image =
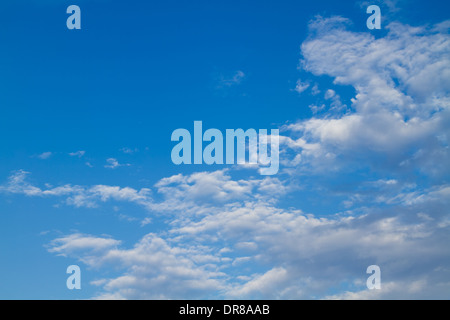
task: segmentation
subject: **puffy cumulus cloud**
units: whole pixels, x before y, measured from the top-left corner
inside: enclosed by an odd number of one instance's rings
[[[165,240],[154,234],[149,234],[145,236],[130,249],[117,248],[120,241],[107,238],[75,234],[53,240],[49,247],[49,251],[77,257],[89,266],[95,268],[109,267],[122,268],[127,272],[115,278],[95,280],[92,284],[102,286],[103,290],[95,299],[180,299],[201,297],[222,290],[224,286],[225,274],[218,269],[216,265],[221,259],[220,254],[212,252],[210,248],[203,246],[181,246],[171,245]],[[96,254],[95,259],[92,254],[94,250]]]
[[[354,202],[362,201],[365,206],[360,215],[343,215],[332,211],[326,216],[321,217],[295,209],[282,208],[277,201],[268,201],[267,196],[272,194],[281,182],[273,177],[259,180],[234,180],[224,171],[171,176],[156,183],[155,190],[163,199],[149,201],[150,190],[144,189],[138,191],[128,187],[95,186],[87,188],[71,185],[43,190],[26,183],[26,172],[20,171],[11,177],[4,189],[29,196],[60,195],[74,197],[73,192],[87,196],[92,201],[127,201],[141,203],[144,209],[171,214],[174,219],[169,220],[163,233],[146,235],[130,248],[125,248],[122,241],[107,237],[75,233],[57,238],[49,243],[48,250],[55,254],[75,258],[97,270],[118,270],[119,275],[98,279],[92,284],[99,287],[97,298],[133,299],[204,298],[264,298],[268,299],[321,298],[339,299],[362,298],[409,298],[446,297],[450,281],[450,251],[448,247],[450,222],[448,209],[449,189],[447,185],[425,189],[419,192],[415,186],[406,186],[394,179],[381,179],[367,182],[357,190],[360,195]],[[364,290],[367,265],[378,264],[382,270],[382,279],[385,289],[375,293]],[[197,185],[207,183],[215,192],[208,196],[214,200],[205,202]],[[173,214],[170,204],[184,203],[184,212]],[[379,189],[385,200],[366,193],[370,188]],[[383,208],[366,206],[372,203],[383,203]],[[374,197],[371,203],[363,197]]]
[[[352,86],[357,94],[351,100],[352,111],[339,115],[329,112],[320,117],[314,117],[285,127],[293,136],[297,135],[296,146],[291,143],[286,147],[295,147],[301,153],[303,164],[322,169],[327,166],[322,163],[335,162],[341,158],[345,160],[354,159],[363,160],[369,165],[378,160],[374,155],[382,155],[394,162],[393,166],[398,170],[399,166],[408,167],[436,174],[449,173],[448,167],[432,165],[434,161],[448,163],[450,159],[448,139],[450,131],[450,36],[447,32],[440,32],[434,27],[413,27],[392,22],[387,28],[389,33],[384,37],[376,38],[369,32],[357,33],[348,30],[349,20],[339,17],[327,18],[317,17],[310,25],[311,36],[300,46],[303,57],[301,62],[303,69],[317,76],[327,75],[333,78],[336,85]],[[337,99],[336,91],[328,90],[325,95],[328,100]],[[305,144],[316,148],[302,148]],[[336,101],[336,107],[341,103]]]
[[[264,183],[256,184],[250,192],[255,196],[251,198],[244,193],[231,199],[220,197],[208,203],[209,209],[199,214],[181,213],[167,223],[167,227],[162,234],[147,234],[131,248],[123,248],[121,241],[109,238],[77,234],[60,237],[49,244],[49,252],[75,258],[92,267],[104,270],[121,270],[116,277],[97,279],[93,285],[99,286],[99,293],[94,298],[123,299],[226,298],[297,299],[320,298],[329,299],[416,298],[447,297],[450,287],[450,251],[448,247],[450,231],[448,186],[432,187],[419,192],[412,186],[406,186],[393,179],[380,179],[361,186],[360,199],[366,207],[361,215],[343,215],[333,211],[326,216],[320,217],[295,209],[285,209],[257,197],[263,194]],[[203,180],[228,182],[233,180],[223,171],[185,176],[178,175],[163,179],[156,185],[163,197],[161,213],[169,203],[186,202],[186,212],[195,212],[203,208],[195,184]],[[366,267],[373,264],[381,266],[383,289],[376,292],[365,290]],[[362,192],[371,188],[385,190],[386,200],[374,198],[373,203],[382,202],[385,208],[367,207],[371,202],[362,198],[372,196]],[[245,190],[255,183],[250,180],[239,186],[239,180],[227,187],[224,182],[223,190]],[[102,193],[106,199],[118,197],[115,193],[127,188],[106,188]],[[126,199],[139,199],[135,192],[131,192]],[[329,294],[336,291],[341,292],[337,295]],[[272,181],[264,179],[269,186]]]
[[[223,208],[200,219],[188,219],[180,220],[170,227],[166,235],[147,234],[130,249],[118,248],[120,242],[107,238],[89,236],[71,235],[57,239],[51,243],[49,251],[74,257],[93,267],[109,269],[123,269],[122,274],[116,277],[96,281],[101,288],[98,297],[133,299],[148,298],[253,298],[274,299],[327,298],[405,298],[448,297],[450,286],[450,251],[448,247],[450,226],[448,214],[437,215],[432,211],[444,212],[447,205],[443,194],[440,199],[429,200],[421,205],[397,206],[387,211],[373,209],[360,216],[343,216],[337,215],[321,218],[303,213],[298,210],[285,210],[271,206],[247,202],[231,208]],[[380,265],[382,272],[383,289],[379,292],[365,291],[366,267],[373,264]],[[332,296],[330,288],[344,289],[340,295]],[[261,273],[261,268],[268,270]]]
[[[176,234],[192,238],[207,234],[211,236],[203,238],[210,243],[222,243],[225,238],[227,243],[254,243],[253,259],[265,266],[274,266],[268,274],[258,274],[242,285],[233,287],[227,294],[234,297],[283,298],[302,298],[323,297],[331,287],[339,287],[343,281],[353,282],[357,281],[364,282],[359,288],[365,287],[365,268],[372,264],[380,264],[385,280],[393,282],[413,282],[419,279],[427,279],[426,290],[407,297],[417,297],[436,294],[443,294],[444,290],[434,291],[433,286],[448,288],[449,274],[440,270],[434,270],[439,266],[448,266],[450,261],[450,252],[446,245],[448,241],[448,214],[446,197],[442,196],[439,200],[431,200],[419,206],[415,205],[397,206],[389,210],[368,210],[365,215],[353,217],[338,216],[326,218],[319,218],[296,211],[289,211],[263,206],[236,208],[206,217],[199,222],[192,222],[173,230]],[[268,290],[255,291],[257,286]],[[278,279],[273,288],[273,277]],[[420,212],[427,212],[432,218]],[[237,251],[242,248],[232,248]]]

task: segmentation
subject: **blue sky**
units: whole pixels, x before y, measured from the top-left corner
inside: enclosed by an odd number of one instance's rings
[[[0,3],[0,84],[0,234],[0,299],[78,299],[101,298],[134,299],[241,299],[348,299],[449,298],[450,274],[449,228],[450,164],[450,69],[449,4],[441,1],[233,1],[152,1],[132,2],[105,0],[53,1],[6,1]],[[234,166],[174,165],[171,160],[171,133],[180,127],[192,131],[194,121],[203,121],[204,128],[233,129],[280,129],[280,172],[275,176],[262,176],[253,168]],[[382,290],[370,291],[365,286],[367,266],[377,264],[382,270]],[[67,290],[65,269],[75,263],[82,269],[82,290]],[[368,30],[366,9],[371,3],[381,6],[382,30]],[[67,30],[67,6],[79,4],[82,16],[82,30]]]

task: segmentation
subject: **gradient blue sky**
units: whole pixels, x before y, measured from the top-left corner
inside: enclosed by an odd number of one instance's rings
[[[4,1],[0,5],[0,170],[0,299],[175,298],[267,298],[271,299],[362,298],[450,298],[449,200],[450,70],[449,3],[435,0],[392,1],[143,1],[81,0],[74,2],[50,0]],[[280,174],[270,177],[261,176],[255,169],[230,166],[174,166],[171,161],[171,133],[178,128],[192,129],[194,120],[202,120],[204,128],[233,129],[281,129]],[[379,292],[365,289],[366,268],[375,263],[381,267],[384,287]],[[82,291],[67,290],[65,269],[73,263],[82,268]],[[377,3],[382,9],[382,31],[366,29],[366,7]],[[66,8],[73,3],[82,7],[82,30],[66,29]]]

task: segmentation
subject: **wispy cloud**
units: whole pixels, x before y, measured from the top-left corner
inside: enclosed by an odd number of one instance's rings
[[[356,94],[351,101],[352,112],[332,113],[333,110],[345,110],[345,106],[335,90],[328,90],[325,94],[325,102],[331,102],[331,108],[321,116],[301,121],[286,127],[292,137],[300,134],[298,149],[301,153],[302,165],[309,170],[316,168],[320,170],[341,168],[349,164],[340,162],[339,159],[361,158],[359,163],[374,167],[379,164],[377,154],[388,158],[391,169],[397,172],[399,166],[436,175],[450,172],[448,166],[438,165],[450,162],[450,153],[447,138],[439,139],[450,135],[449,126],[450,84],[446,75],[450,73],[450,35],[433,31],[433,27],[410,27],[394,22],[387,27],[389,31],[386,37],[377,39],[369,33],[359,33],[348,31],[346,19],[337,17],[326,19],[318,16],[310,25],[311,32],[315,35],[301,45],[303,58],[301,62],[303,69],[315,75],[330,75],[337,85],[349,85],[354,87]],[[317,112],[325,109],[319,106],[312,109]],[[314,144],[315,148],[306,148]]]
[[[145,188],[138,190],[129,187],[123,188],[114,186],[98,185],[88,187],[68,184],[56,187],[41,188],[30,184],[27,180],[28,172],[20,170],[9,177],[7,184],[0,186],[0,192],[15,194],[21,194],[32,197],[45,197],[49,198],[54,197],[62,197],[67,205],[71,205],[77,207],[96,208],[99,203],[111,200],[124,201],[139,204],[145,207],[153,202],[149,194],[150,190]]]
[[[70,252],[81,252],[83,262],[92,267],[107,267],[113,264],[131,272],[112,279],[104,279],[95,283],[103,286],[105,292],[94,298],[101,299],[161,299],[191,297],[201,297],[209,293],[223,289],[223,279],[226,275],[211,264],[220,260],[220,256],[213,254],[208,248],[200,246],[194,247],[174,246],[163,239],[154,234],[149,234],[142,238],[133,248],[127,249],[116,248],[120,241],[108,238],[86,235],[75,234],[56,239],[50,244],[49,251],[60,254]]]
[[[441,295],[450,288],[442,281],[449,278],[445,270],[436,270],[438,266],[449,265],[450,252],[448,247],[450,222],[445,210],[449,205],[448,187],[415,192],[401,200],[393,202],[388,199],[383,203],[391,208],[381,212],[377,207],[365,208],[362,215],[343,215],[333,212],[326,218],[304,213],[300,210],[284,208],[270,198],[285,184],[274,178],[261,178],[257,180],[234,180],[224,171],[174,176],[160,180],[152,190],[100,185],[88,187],[67,185],[43,190],[26,182],[26,172],[17,172],[0,191],[24,194],[28,196],[67,197],[69,204],[91,205],[111,201],[137,203],[151,214],[171,215],[163,234],[147,234],[133,246],[123,247],[123,241],[106,237],[76,233],[57,238],[48,245],[49,252],[74,258],[91,267],[122,270],[121,275],[98,282],[102,292],[97,298],[149,299],[194,297],[253,298],[312,298],[390,297],[419,298],[428,295]],[[375,295],[364,290],[365,268],[374,263],[382,266],[384,276],[391,279],[389,286],[411,288],[420,280],[422,290],[400,292],[397,288]],[[385,188],[387,196],[399,184],[395,179],[374,181],[367,184],[375,188]],[[355,290],[345,295],[329,295],[329,288],[338,286],[347,280]],[[241,265],[252,270],[255,266],[258,271],[248,273]],[[411,264],[415,266],[413,271],[404,272]],[[151,216],[141,224],[151,223]],[[280,193],[279,197],[286,195],[286,191]],[[155,198],[158,193],[163,199]],[[261,266],[267,270],[261,273]],[[177,282],[177,290],[172,289]]]
[[[86,152],[84,151],[79,151],[75,152],[69,153],[69,156],[74,157],[78,157],[80,158],[84,156]]]
[[[305,82],[300,81],[302,80],[297,80],[296,86],[294,90],[295,91],[300,94],[307,90],[310,86],[310,84]]]
[[[131,166],[131,164],[120,164],[117,159],[113,158],[110,158],[106,160],[107,164],[103,167],[110,169],[115,169],[119,167],[127,166]]]
[[[230,87],[241,84],[245,77],[246,76],[244,72],[240,70],[238,70],[230,77],[226,77],[222,75],[220,77],[219,83],[218,87]]]

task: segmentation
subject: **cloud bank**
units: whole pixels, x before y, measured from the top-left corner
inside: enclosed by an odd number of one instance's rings
[[[153,216],[167,217],[165,231],[144,234],[135,245],[125,245],[122,240],[104,236],[74,233],[59,237],[48,244],[48,252],[77,259],[93,269],[120,269],[121,276],[98,279],[90,284],[98,287],[98,294],[92,298],[138,299],[234,298],[241,299],[396,299],[421,298],[448,299],[450,290],[449,148],[448,141],[450,126],[450,37],[443,24],[418,28],[391,22],[385,36],[376,39],[372,34],[349,31],[350,21],[341,17],[316,17],[310,24],[310,35],[301,46],[302,66],[312,77],[297,84],[297,92],[323,95],[324,103],[310,119],[287,123],[281,138],[283,171],[278,177],[253,178],[250,173],[244,178],[236,178],[234,169],[176,175],[162,179],[152,186],[140,189],[105,185],[86,186],[70,185],[43,188],[29,183],[26,171],[16,171],[0,189],[2,193],[54,199],[79,208],[95,208],[107,202],[125,202],[134,204],[149,215],[143,224],[151,226]],[[304,210],[301,204],[287,205],[284,199],[299,197],[307,190],[322,199],[334,199],[339,208],[321,214]],[[370,291],[365,288],[366,268],[375,263],[382,269],[382,290]],[[332,77],[335,87],[319,90],[314,80],[323,76]],[[339,90],[350,87],[356,94],[346,102]],[[239,82],[244,76],[237,74],[231,82]],[[344,182],[351,179],[353,183],[346,187]]]

